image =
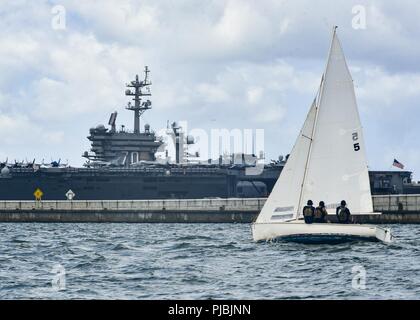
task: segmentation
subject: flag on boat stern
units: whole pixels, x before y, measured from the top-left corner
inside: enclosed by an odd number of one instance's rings
[[[404,165],[395,159],[394,158],[393,165],[393,166],[397,167],[401,169],[404,169]]]

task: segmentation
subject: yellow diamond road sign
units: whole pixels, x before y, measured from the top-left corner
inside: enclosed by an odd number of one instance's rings
[[[39,188],[37,188],[33,194],[35,197],[35,199],[39,201],[43,195],[43,193],[41,189]]]

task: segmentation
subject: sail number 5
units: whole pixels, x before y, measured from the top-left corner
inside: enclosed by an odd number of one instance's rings
[[[360,144],[357,142],[359,138],[357,132],[354,132],[352,135],[352,139],[354,143],[353,145],[354,149],[354,151],[359,151],[360,149]]]

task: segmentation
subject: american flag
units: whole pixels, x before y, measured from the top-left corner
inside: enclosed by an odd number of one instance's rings
[[[393,165],[393,166],[397,167],[401,169],[404,169],[404,165],[395,159],[394,158]]]

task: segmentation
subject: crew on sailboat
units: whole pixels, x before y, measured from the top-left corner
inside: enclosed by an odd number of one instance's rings
[[[327,210],[326,210],[324,201],[320,201],[319,204],[319,206],[315,209],[314,218],[314,223],[324,223],[326,222]]]
[[[342,199],[341,204],[336,210],[336,213],[338,220],[339,223],[341,223],[345,224],[350,222],[350,211],[347,207],[346,201]]]
[[[307,203],[307,204],[303,209],[303,214],[305,222],[305,223],[310,224],[314,222],[314,220],[315,208],[314,208],[312,200],[308,200]]]

